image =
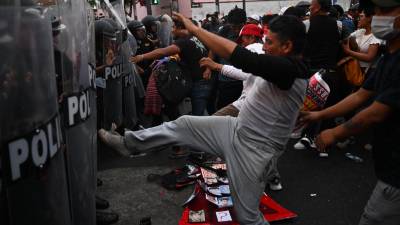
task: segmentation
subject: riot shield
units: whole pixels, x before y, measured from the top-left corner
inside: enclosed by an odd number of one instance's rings
[[[128,40],[122,43],[122,48],[123,74],[123,102],[123,124],[125,128],[132,129],[134,128],[137,122],[138,118],[136,113],[135,94],[135,81],[133,65],[130,61],[130,57],[132,54]]]
[[[0,34],[0,56],[2,61],[0,65],[0,148],[2,187],[1,198],[2,202],[0,224],[17,224],[70,225],[70,218],[66,173],[65,169],[60,119],[58,114],[57,93],[56,86],[50,21],[43,18],[39,9],[33,7],[29,8],[0,7],[0,23],[2,27]]]
[[[87,14],[87,36],[88,60],[88,66],[89,76],[91,82],[90,97],[92,101],[90,101],[90,107],[93,113],[89,119],[91,126],[94,131],[89,139],[91,140],[93,149],[92,148],[93,159],[92,161],[93,165],[92,169],[93,169],[94,178],[98,177],[97,176],[97,112],[96,89],[96,67],[95,44],[95,30],[94,28],[95,18],[93,9],[90,6],[86,1],[85,7]],[[93,182],[97,183],[96,181]]]
[[[60,10],[60,21],[57,25],[65,28],[58,34],[53,33],[55,44],[55,50],[56,56],[55,61],[56,71],[62,78],[62,89],[59,96],[59,101],[62,106],[60,112],[62,116],[66,147],[66,158],[72,221],[73,225],[93,225],[96,223],[95,214],[95,199],[96,181],[95,164],[97,155],[94,154],[96,146],[92,139],[96,132],[96,127],[91,117],[97,113],[91,108],[92,104],[95,100],[92,93],[94,86],[93,73],[90,73],[87,36],[87,19],[86,10],[80,1],[67,1],[63,0],[59,6]],[[58,43],[65,47],[58,49]]]
[[[161,47],[167,47],[172,44],[172,33],[171,35],[173,23],[172,19],[169,15],[165,14],[159,18],[161,23],[159,30],[158,28],[158,35],[161,42]]]
[[[97,83],[98,103],[98,120],[101,128],[110,129],[112,123],[116,123],[117,127],[121,126],[122,122],[122,78],[121,78],[123,67],[122,68],[121,46],[122,34],[115,25],[109,22],[113,20],[109,20],[103,19],[96,22],[96,56],[97,66],[102,68],[98,75]]]

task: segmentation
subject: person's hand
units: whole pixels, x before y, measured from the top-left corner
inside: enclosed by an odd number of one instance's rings
[[[317,136],[317,137],[315,141],[318,151],[322,152],[326,152],[326,149],[330,146],[337,142],[337,140],[334,134],[333,129],[328,129],[323,131]]]
[[[197,29],[199,28],[194,24],[193,25],[192,21],[187,18],[183,15],[177,12],[173,12],[173,16],[172,16],[174,20],[176,20],[184,24],[185,28],[190,32],[192,33]]]
[[[142,61],[143,61],[144,57],[143,55],[136,55],[138,56],[134,56],[130,58],[130,61],[134,63],[138,63]]]
[[[207,67],[203,73],[203,79],[208,80],[211,78],[212,73],[211,69]]]
[[[140,66],[136,66],[137,70],[140,75],[143,75],[144,73],[144,71]]]
[[[321,116],[321,112],[319,111],[300,111],[298,122],[299,125],[301,126],[306,125],[313,122],[316,122],[322,119]]]
[[[214,71],[219,71],[219,73],[222,69],[223,65],[221,64],[219,64],[213,61],[211,58],[206,57],[204,58],[203,58],[199,61],[200,65],[200,67],[206,67]]]
[[[342,43],[342,46],[344,53],[348,54],[351,50],[350,47],[349,40],[345,41]]]

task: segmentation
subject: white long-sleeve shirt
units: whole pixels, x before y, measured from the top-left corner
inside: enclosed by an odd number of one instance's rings
[[[244,102],[246,97],[246,93],[253,87],[254,83],[256,77],[249,73],[246,73],[241,70],[230,65],[224,65],[222,68],[221,73],[225,76],[238,80],[243,80],[243,89],[240,97],[234,102],[231,104],[235,107],[240,111],[241,107],[242,106]],[[260,54],[264,54],[263,48],[263,44],[259,43],[253,43],[255,44],[248,45],[246,48],[251,51]]]

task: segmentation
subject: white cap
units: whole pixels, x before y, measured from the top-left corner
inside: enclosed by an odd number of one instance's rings
[[[260,16],[256,14],[254,14],[250,16],[248,17],[254,20],[259,21],[260,21]]]

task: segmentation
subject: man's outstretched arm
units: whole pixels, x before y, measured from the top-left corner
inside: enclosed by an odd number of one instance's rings
[[[316,143],[319,150],[325,150],[329,146],[340,140],[342,140],[346,138],[363,132],[384,121],[391,115],[393,111],[391,107],[381,102],[375,101],[373,104],[358,113],[352,118],[346,122],[332,129],[328,129],[324,131],[317,137]]]
[[[308,124],[312,122],[316,122],[319,121],[346,115],[347,114],[354,111],[359,108],[373,96],[375,92],[367,90],[361,87],[357,92],[353,93],[338,103],[323,110],[319,111],[311,111],[313,112],[308,111],[300,112],[300,124]]]
[[[302,77],[306,75],[298,73],[305,73],[305,68],[299,68],[303,66],[297,64],[294,60],[281,56],[261,55],[252,52],[244,48],[229,40],[207,31],[193,24],[189,19],[178,13],[174,13],[175,18],[184,24],[187,30],[193,34],[215,54],[223,58],[230,60],[234,66],[243,70],[244,72],[251,73],[275,84],[280,88],[286,90],[290,88],[296,77]]]

